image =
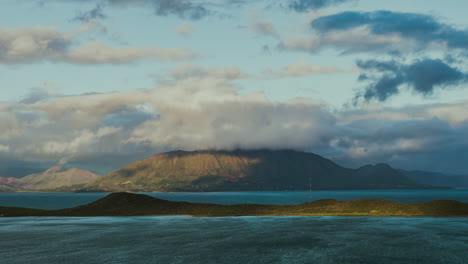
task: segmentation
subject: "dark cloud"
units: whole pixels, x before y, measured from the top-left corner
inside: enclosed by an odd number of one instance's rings
[[[288,7],[298,12],[305,12],[311,10],[318,9],[326,7],[333,5],[341,4],[342,3],[352,1],[350,0],[294,0],[289,3]]]
[[[464,139],[468,128],[467,122],[455,125],[436,117],[423,119],[412,118],[399,120],[377,119],[362,117],[349,123],[343,129],[344,135],[340,135],[335,147],[343,153],[335,155],[335,159],[345,165],[356,166],[356,164],[375,163],[384,161],[400,168],[447,172],[454,173],[466,173],[466,166],[460,164],[466,156],[468,146]],[[406,111],[408,116],[417,115],[414,109],[400,109],[396,112],[401,114]],[[429,112],[436,109],[429,107]]]
[[[103,19],[107,18],[103,11],[102,5],[99,5],[99,4],[90,10],[83,12],[79,12],[75,17],[73,20],[75,20],[83,22],[87,22],[94,19]]]
[[[73,3],[97,3],[96,7],[90,10],[78,14],[74,19],[80,21],[88,21],[92,19],[102,19],[107,17],[104,13],[105,6],[110,6],[123,8],[130,7],[136,7],[149,8],[153,9],[155,14],[159,16],[165,16],[174,15],[184,19],[198,20],[214,12],[211,8],[213,5],[206,1],[202,0],[199,1],[195,0],[65,0]],[[236,5],[243,3],[242,1],[222,0],[223,4]],[[48,2],[58,2],[58,0],[42,0],[38,2],[42,7]]]
[[[198,20],[211,15],[219,15],[222,17],[226,15],[226,10],[233,8],[238,8],[255,3],[264,3],[264,8],[277,7],[284,9],[293,10],[297,12],[306,12],[310,10],[314,10],[357,0],[287,0],[285,4],[281,3],[276,3],[282,1],[262,0],[253,0],[249,1],[245,0],[63,0],[65,1],[79,3],[97,3],[96,7],[90,10],[78,13],[74,19],[80,21],[88,21],[92,19],[102,19],[108,17],[103,13],[104,6],[125,7],[133,6],[134,7],[153,8],[154,12],[157,16],[177,16],[184,19],[194,20]],[[44,7],[46,3],[54,1],[58,2],[60,0],[37,0],[40,6]]]
[[[27,104],[32,104],[40,101],[49,99],[54,97],[57,95],[52,94],[52,93],[45,89],[36,87],[37,88],[32,88],[29,93],[24,96],[22,100],[20,100],[20,103]]]
[[[371,82],[369,86],[367,87],[363,96],[366,100],[377,99],[380,101],[384,101],[390,97],[400,92],[400,86],[405,85],[415,92],[424,95],[429,95],[433,93],[436,88],[443,88],[448,86],[455,85],[468,81],[468,75],[444,62],[438,59],[424,59],[417,60],[411,64],[403,64],[396,61],[378,61],[374,60],[362,61],[357,61],[357,66],[361,69],[377,75],[362,74],[358,80]]]
[[[433,42],[438,42],[445,43],[450,48],[468,49],[468,30],[459,30],[450,25],[439,22],[432,16],[423,14],[394,12],[390,11],[375,11],[373,12],[344,12],[315,19],[311,25],[313,29],[320,33],[324,33],[338,31],[344,31],[364,26],[368,28],[372,34],[383,36],[395,34],[403,38],[415,41],[422,46],[426,46]]]
[[[165,16],[175,14],[182,18],[196,20],[202,18],[210,13],[204,5],[195,3],[191,1],[187,0],[158,0],[153,2],[156,9],[156,14],[161,16]]]

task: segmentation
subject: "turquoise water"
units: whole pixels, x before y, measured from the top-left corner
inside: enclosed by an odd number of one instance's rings
[[[163,199],[180,201],[214,203],[225,204],[248,203],[273,204],[297,204],[308,202],[309,196],[309,192],[297,191],[285,191],[281,192],[230,192],[190,193],[145,193],[148,195]],[[425,202],[434,200],[447,199],[460,201],[468,203],[468,190],[368,190],[364,191],[360,190],[346,191],[312,191],[312,200],[327,199],[345,200],[370,198],[377,199],[384,199],[399,202]],[[0,193],[0,206],[9,206],[24,207],[44,209],[58,209],[76,206],[86,204],[101,198],[107,195],[107,193]]]
[[[184,216],[149,216],[142,217],[46,217],[0,218],[0,263],[72,264],[77,263],[247,263],[308,263],[329,264],[350,263],[354,264],[419,263],[468,263],[468,218],[392,217],[363,217],[299,216],[200,218]],[[308,200],[308,192],[234,192],[230,193],[153,193],[149,195],[165,199],[198,202],[207,202],[228,204],[241,203],[297,204]],[[468,190],[447,190],[387,191],[313,191],[314,199],[332,198],[341,200],[346,199],[374,198],[405,202],[420,202],[438,199],[450,199],[468,202]],[[63,208],[87,203],[98,199],[108,194],[0,194],[0,205],[19,206],[41,208]]]

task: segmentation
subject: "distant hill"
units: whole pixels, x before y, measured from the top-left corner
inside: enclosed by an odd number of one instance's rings
[[[399,170],[402,174],[416,182],[423,184],[431,185],[436,186],[442,186],[456,188],[468,188],[468,175],[465,176],[461,175],[454,175],[432,172],[422,171],[418,170],[414,171]]]
[[[144,191],[148,192],[157,191],[229,191],[308,190],[310,177],[313,189],[395,189],[424,188],[422,184],[417,184],[386,164],[369,165],[356,169],[349,169],[342,167],[327,159],[315,154],[288,150],[238,150],[236,151],[177,151],[162,153],[144,160],[140,160],[86,184],[82,191]]]
[[[133,216],[156,215],[187,215],[207,217],[244,216],[300,215],[325,215],[348,216],[426,216],[451,217],[468,217],[468,204],[451,200],[440,200],[423,203],[401,203],[384,200],[370,199],[339,201],[332,199],[327,199],[296,205],[281,205],[247,204],[226,205],[203,203],[196,203],[168,201],[141,194],[123,193],[114,193],[89,204],[75,207],[56,210],[47,210],[13,207],[0,207],[0,217],[45,216]]]
[[[100,177],[100,175],[85,170],[74,168],[53,167],[41,173],[36,173],[20,178],[11,178],[0,177],[0,183],[11,188],[26,190],[49,190],[81,184],[87,183]]]
[[[15,191],[15,188],[12,187],[4,184],[0,183],[0,192],[8,192]]]

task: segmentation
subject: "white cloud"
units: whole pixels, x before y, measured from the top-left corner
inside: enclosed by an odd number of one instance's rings
[[[176,80],[191,79],[191,78],[202,79],[232,80],[239,79],[248,78],[249,76],[248,74],[243,72],[237,67],[231,66],[233,67],[215,67],[217,68],[206,69],[198,65],[192,64],[185,64],[179,66],[170,72],[170,76]]]
[[[264,35],[268,36],[279,37],[275,27],[273,23],[270,21],[263,21],[260,19],[260,15],[258,11],[254,9],[251,9],[249,17],[248,26],[252,32],[256,35]]]
[[[405,51],[412,50],[417,48],[417,43],[410,40],[406,40],[395,34],[381,35],[372,34],[367,27],[360,27],[345,31],[332,31],[320,34],[312,34],[311,36],[303,37],[284,37],[280,39],[280,47],[285,49],[298,51],[315,52],[327,48],[332,48],[344,53],[379,51],[385,50],[390,51],[394,50]]]
[[[193,24],[185,22],[181,24],[175,29],[175,32],[179,35],[186,36],[191,35],[194,29]]]
[[[182,48],[170,48],[148,47],[117,47],[119,48],[110,47],[99,41],[95,41],[79,47],[66,54],[64,60],[69,62],[85,64],[102,64],[107,63],[116,64],[127,63],[142,60],[172,60],[189,59],[195,57],[195,55],[190,49]]]
[[[191,50],[187,48],[136,47],[111,47],[99,41],[90,42],[80,45],[78,44],[77,35],[86,32],[103,29],[91,21],[83,27],[71,32],[60,32],[57,28],[40,26],[30,27],[22,27],[10,29],[4,27],[0,27],[0,63],[5,64],[13,64],[30,63],[44,61],[86,64],[109,64],[129,63],[141,60],[177,60],[193,58],[196,54]]]
[[[287,65],[280,70],[276,71],[270,69],[265,71],[264,74],[279,77],[299,77],[312,75],[319,74],[329,74],[340,73],[344,71],[338,67],[332,66],[325,66],[317,64],[312,65],[304,61],[300,61],[294,64]]]
[[[466,122],[468,122],[468,112],[464,110],[468,108],[468,100],[462,100],[449,103],[432,104],[416,106],[407,106],[400,108],[384,107],[379,104],[370,104],[362,105],[360,109],[348,111],[341,113],[341,120],[348,122],[351,122],[364,119],[387,121],[422,120],[434,118],[447,121],[453,126],[457,126],[462,125]]]

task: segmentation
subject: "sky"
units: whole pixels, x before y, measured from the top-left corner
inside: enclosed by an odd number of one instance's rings
[[[316,153],[347,167],[356,168],[369,163],[387,163],[397,168],[460,174],[468,174],[468,41],[468,2],[456,0],[383,1],[379,0],[199,0],[3,0],[0,12],[0,167],[47,167],[55,165],[87,169],[104,174],[140,159],[170,150],[228,149],[291,149]]]

